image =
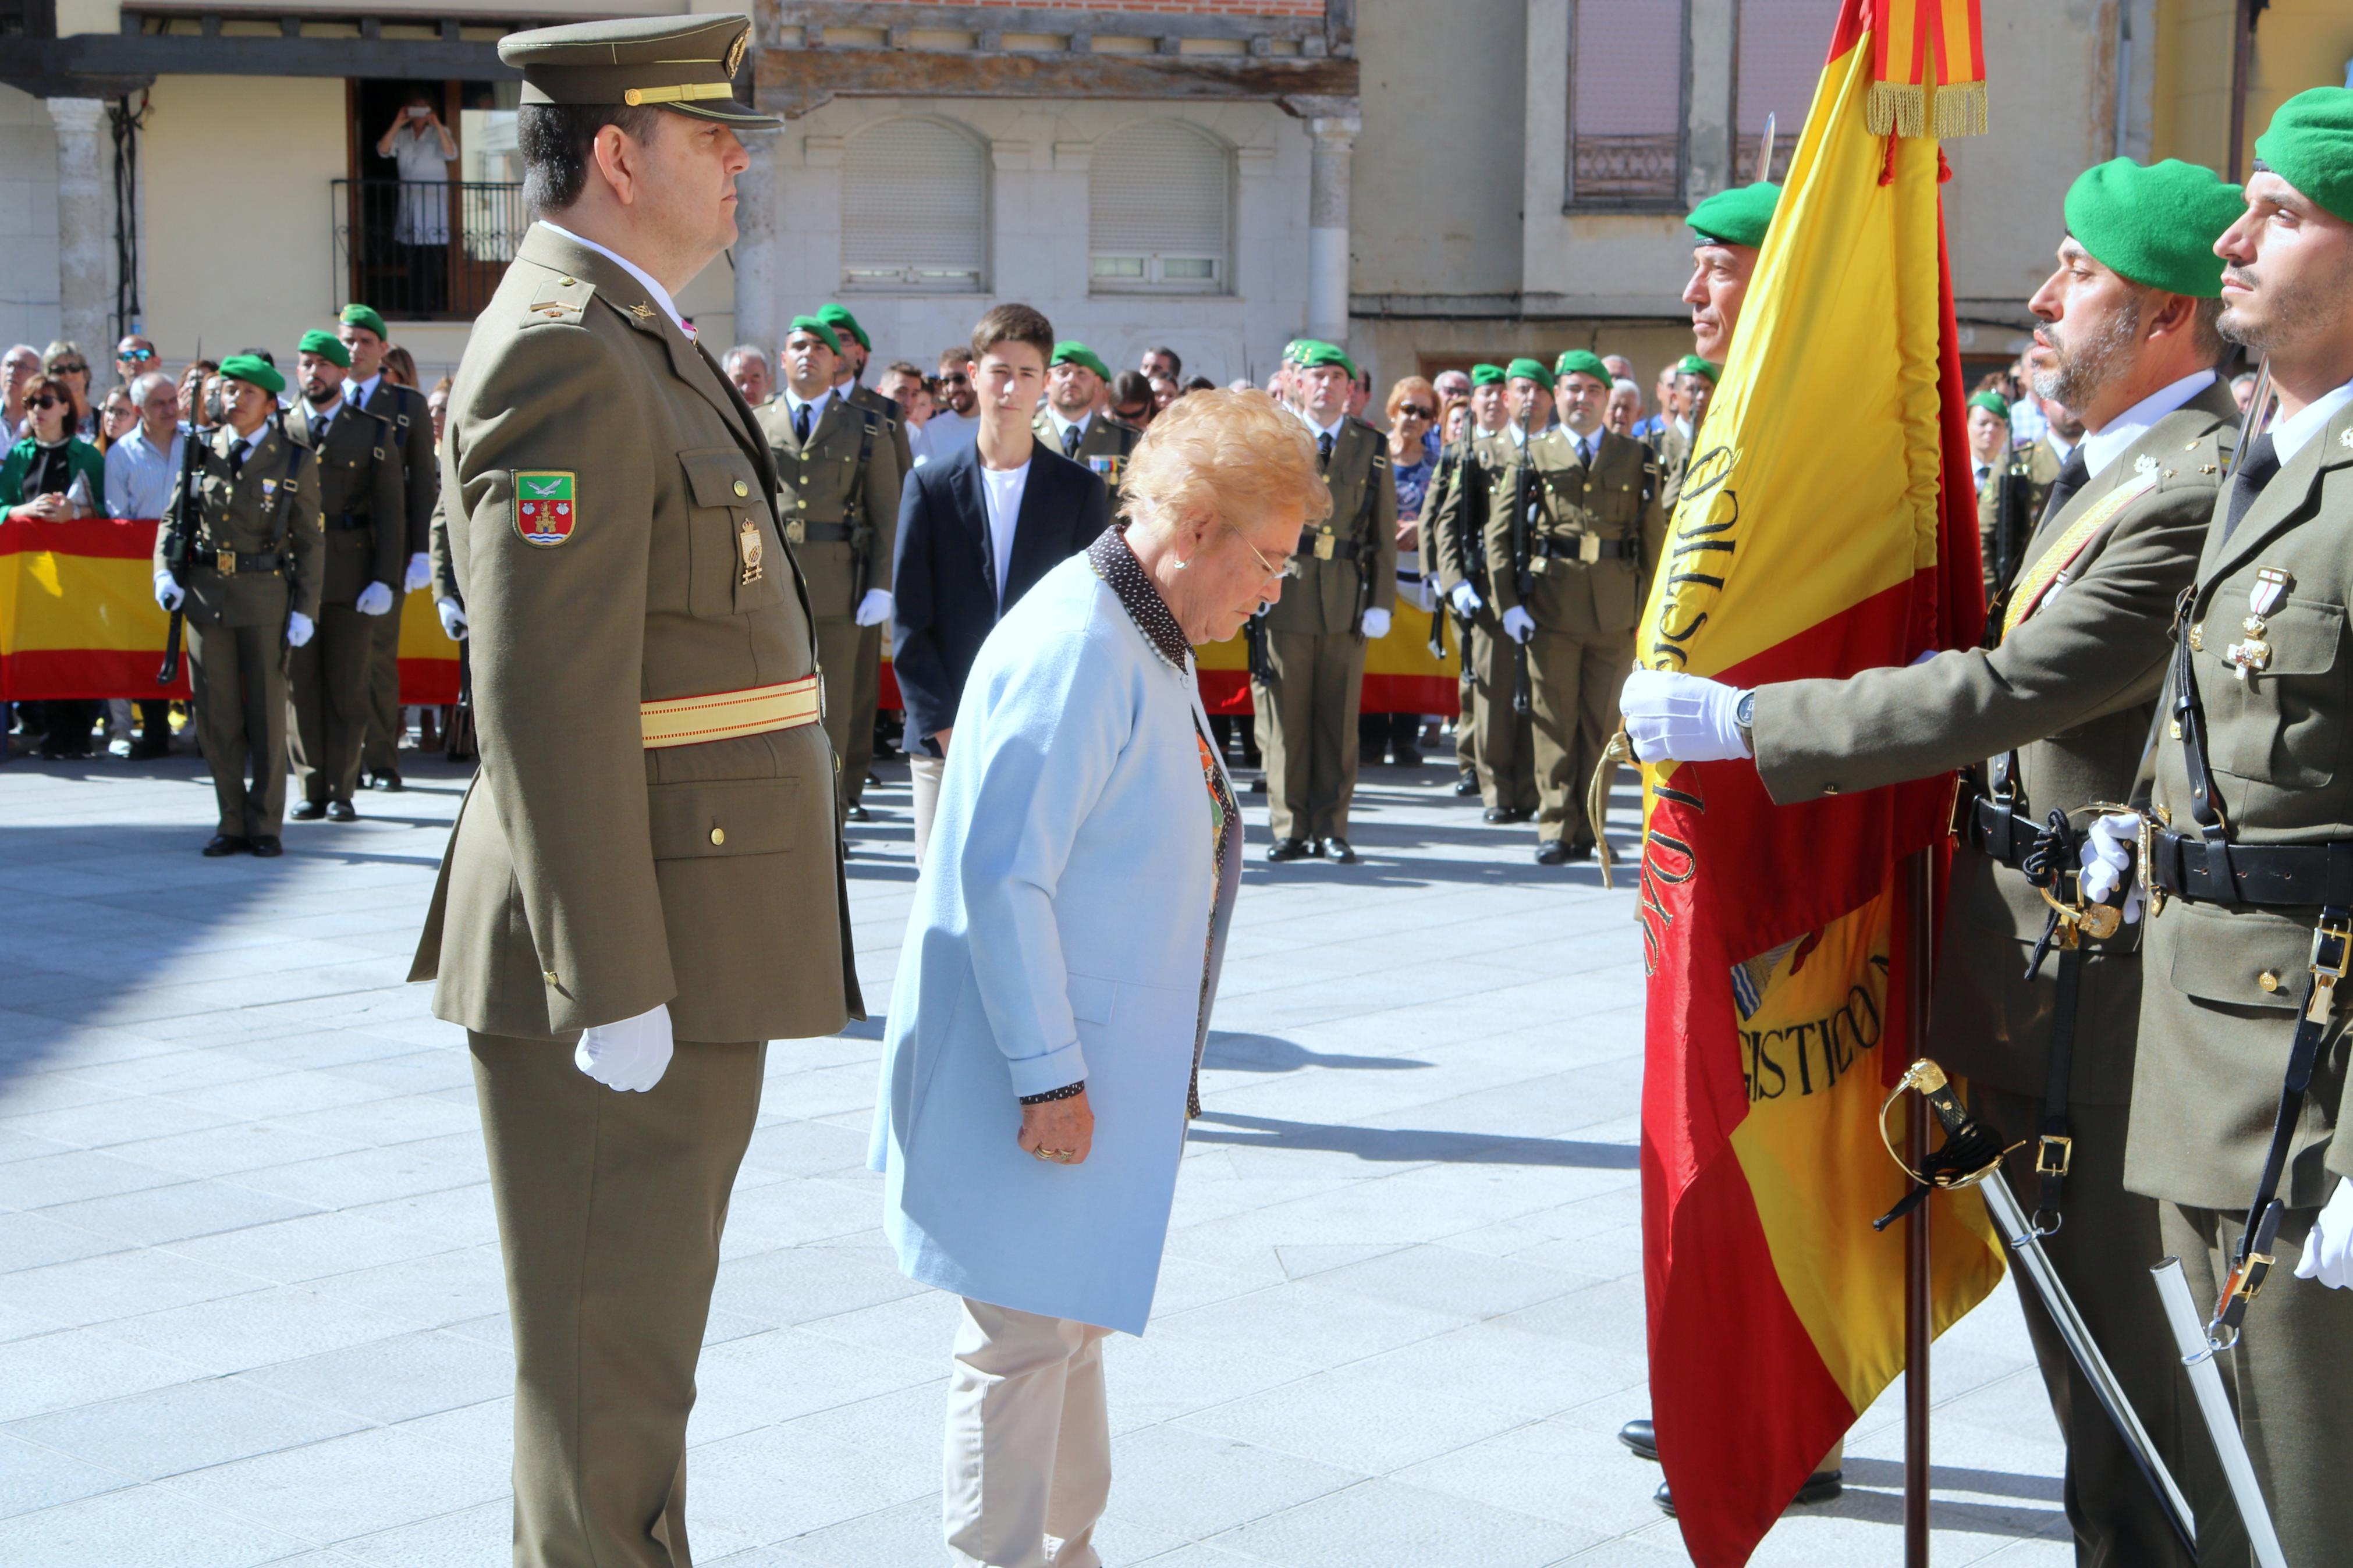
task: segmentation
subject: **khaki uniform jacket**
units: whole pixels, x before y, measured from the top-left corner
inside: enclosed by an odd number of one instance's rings
[[[902,478],[883,416],[837,396],[828,398],[805,448],[797,440],[789,404],[780,395],[763,406],[756,416],[779,476],[778,514],[784,521],[786,539],[805,580],[812,613],[818,619],[850,619],[858,607],[858,556],[864,554],[866,589],[890,590]],[[865,540],[811,540],[803,531],[811,527],[852,526],[865,532]]]
[[[2021,544],[2033,536],[2062,464],[2046,443],[2033,442],[2013,449],[2005,464],[1995,466],[1988,483],[1978,489],[1978,520],[1983,582],[1987,603],[1992,605],[2005,584],[2000,576],[1997,537],[2005,482],[2014,493],[2014,516],[2023,519]],[[2021,561],[2012,563],[2013,573],[2022,572],[2029,556],[2021,550]]]
[[[2018,750],[2016,809],[2032,818],[2128,798],[2164,671],[2176,599],[2189,583],[2239,416],[2227,388],[2218,384],[2160,419],[2081,489],[2031,540],[2022,558],[2031,564],[2109,494],[2157,465],[2158,489],[2131,503],[2076,555],[2065,587],[2052,594],[1995,648],[1950,651],[1914,667],[1873,669],[1843,680],[1799,680],[1757,689],[1753,735],[1760,776],[1776,801],[1785,804],[1928,776]],[[2031,984],[2023,978],[2028,953],[2045,928],[2048,907],[2019,871],[1963,846],[1953,862],[1931,1051],[1947,1069],[2038,1100],[2045,1091],[2056,956]],[[2071,1077],[2071,1098],[2085,1103],[2125,1104],[2133,1093],[2141,926],[2129,924],[2107,942],[2088,942]]]
[[[862,384],[851,383],[848,395],[850,404],[882,419],[893,450],[896,472],[902,478],[913,468],[912,445],[902,408],[895,400]],[[772,403],[782,402],[781,396],[770,399]],[[836,391],[839,395],[842,389],[838,385]]]
[[[807,598],[772,511],[778,481],[751,412],[707,354],[684,335],[623,267],[535,225],[473,331],[453,390],[441,456],[455,575],[467,589],[480,767],[459,811],[410,978],[437,978],[436,1016],[483,1033],[552,1039],[669,1005],[677,1039],[729,1043],[829,1034],[860,1007],[835,827],[834,757],[818,724],[657,750],[642,746],[640,701],[764,687],[812,675],[815,642]],[[570,531],[557,542],[532,543],[518,521],[522,476],[571,477]],[[747,583],[744,561],[756,550],[760,573]]]
[[[384,418],[357,408],[346,400],[329,423],[314,456],[320,484],[325,564],[321,598],[322,604],[351,605],[370,582],[381,582],[395,594],[396,611],[407,558],[407,523],[398,451],[390,445],[396,431]],[[307,436],[308,409],[298,403],[289,420]]]
[[[1671,519],[1678,500],[1684,477],[1696,447],[1697,431],[1687,437],[1671,417],[1660,439],[1659,453],[1662,474],[1662,498],[1663,508]]]
[[[202,550],[259,554],[276,547],[291,556],[292,571],[228,574],[191,563],[186,576],[185,619],[199,626],[283,626],[290,611],[318,619],[324,563],[320,522],[319,468],[309,451],[273,419],[265,426],[241,469],[233,478],[229,456],[239,443],[234,429],[225,426],[205,433],[194,477],[201,519],[196,544]],[[173,550],[183,505],[177,479],[164,525],[157,530],[154,569],[163,572]],[[299,455],[299,469],[290,500],[284,487]]]
[[[430,552],[430,521],[441,482],[426,395],[380,376],[365,410],[385,419],[391,427],[392,447],[398,455],[403,476],[406,521],[405,556]]]
[[[1563,426],[1533,435],[1526,447],[1531,489],[1542,515],[1529,529],[1535,588],[1525,606],[1543,630],[1586,637],[1632,634],[1638,623],[1652,571],[1662,555],[1666,519],[1657,459],[1641,442],[1601,431],[1592,468],[1580,462],[1574,436]],[[1523,604],[1514,563],[1513,513],[1518,492],[1519,447],[1507,433],[1501,437],[1486,525],[1485,552],[1496,614]],[[1636,556],[1579,562],[1580,534],[1634,547]]]
[[[2249,846],[2353,840],[2353,656],[2345,624],[2353,589],[2353,407],[2342,410],[2274,476],[2225,542],[2228,489],[2218,497],[2187,617],[2215,789],[2232,842]],[[2171,900],[2151,923],[2126,1183],[2135,1190],[2183,1205],[2232,1210],[2251,1201],[2267,1145],[2295,1013],[2309,986],[2310,939],[2318,910],[2230,910]],[[2291,1207],[2315,1207],[2328,1199],[2337,1175],[2353,1174],[2353,1140],[2339,1113],[2347,1064],[2344,997],[2306,1098],[2281,1194]],[[2240,638],[2259,568],[2286,571],[2291,581],[2262,635],[2273,650],[2267,669],[2242,684],[2225,653]],[[2159,729],[2154,762],[2154,802],[2180,831],[2196,832],[2181,743],[2168,725]]]
[[[433,576],[433,591],[437,599],[450,598],[463,605],[463,596],[456,579],[454,562],[449,547],[446,510],[441,499],[438,495],[428,528],[428,552]]]
[[[1126,460],[1145,433],[1139,428],[1099,411],[1090,418],[1074,454],[1062,454],[1060,430],[1042,404],[1033,421],[1033,433],[1038,440],[1058,455],[1065,455],[1084,467],[1091,467],[1090,458],[1115,459],[1103,477],[1116,501],[1124,479]]]
[[[1344,416],[1324,474],[1334,508],[1324,524],[1304,530],[1282,595],[1263,620],[1269,630],[1306,635],[1344,635],[1358,630],[1358,606],[1389,609],[1396,604],[1397,498],[1385,437],[1353,416]],[[1355,558],[1341,558],[1337,547],[1353,543]],[[1365,574],[1370,575],[1370,596],[1360,597]]]
[[[1425,568],[1434,567],[1434,576],[1441,597],[1451,595],[1456,585],[1468,579],[1484,598],[1488,581],[1483,529],[1492,490],[1492,471],[1501,460],[1493,444],[1509,440],[1500,435],[1482,437],[1446,448],[1446,471],[1424,500],[1422,552]]]

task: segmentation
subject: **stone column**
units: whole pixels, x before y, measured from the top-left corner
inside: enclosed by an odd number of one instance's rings
[[[1739,163],[1734,100],[1737,19],[1734,0],[1692,0],[1689,15],[1689,96],[1686,122],[1686,158],[1683,199],[1692,204],[1729,187],[1747,184],[1755,177],[1753,170]],[[1777,139],[1793,147],[1802,123],[1777,125]]]
[[[109,181],[103,101],[92,99],[52,98],[45,100],[55,128],[58,179],[58,277],[61,337],[79,345],[93,366],[92,391],[104,389],[112,356],[112,249],[113,201]]]
[[[776,374],[776,356],[782,345],[782,308],[781,236],[777,221],[781,132],[772,131],[744,134],[743,141],[752,163],[736,181],[738,238],[731,252],[733,268],[734,341],[760,345],[769,355],[772,379]],[[713,344],[713,353],[723,353],[728,344]]]
[[[1312,138],[1309,232],[1308,335],[1345,346],[1349,330],[1350,273],[1350,191],[1354,141],[1361,129],[1361,119],[1351,103],[1351,112],[1314,115],[1305,123]]]

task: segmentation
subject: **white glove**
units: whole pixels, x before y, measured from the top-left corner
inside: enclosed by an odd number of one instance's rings
[[[1378,607],[1368,607],[1364,610],[1362,627],[1364,635],[1369,641],[1386,637],[1390,627],[1392,616],[1389,610]]]
[[[469,622],[462,605],[454,598],[443,597],[437,600],[436,606],[446,635],[453,641],[464,641],[468,637]]]
[[[185,592],[168,573],[157,573],[153,581],[155,600],[166,614],[176,612],[185,601]]]
[[[2140,921],[2144,903],[2143,889],[2133,878],[2133,863],[2141,820],[2131,813],[2104,815],[2092,822],[2080,849],[2079,889],[2087,902],[2108,902],[2120,886],[2133,884],[2122,906],[2123,920],[2128,924]],[[2353,1226],[2353,1212],[2348,1212],[2348,1224]]]
[[[868,590],[857,607],[854,616],[855,623],[861,627],[869,627],[880,625],[890,617],[893,609],[893,597],[890,591],[877,588]]]
[[[395,600],[392,589],[382,582],[371,582],[361,590],[354,602],[354,607],[360,614],[373,617],[383,616],[393,608]]]
[[[1466,618],[1474,616],[1485,604],[1475,586],[1466,580],[1457,584],[1451,591],[1450,597],[1456,613]]]
[[[1629,677],[1620,698],[1623,724],[1638,759],[1645,763],[1667,760],[1687,762],[1717,761],[1749,757],[1752,750],[1741,735],[1736,711],[1744,690],[1717,681],[1674,672],[1638,669]]]
[[[1535,627],[1532,616],[1523,607],[1515,605],[1504,611],[1502,619],[1502,627],[1515,643],[1525,644],[1532,639]]]
[[[412,593],[430,586],[432,579],[431,559],[428,553],[417,552],[409,557],[402,593]]]
[[[314,635],[315,627],[311,618],[299,612],[290,612],[286,639],[290,647],[299,647],[305,646]]]
[[[671,1021],[665,1003],[638,1016],[586,1029],[575,1053],[575,1065],[586,1074],[616,1091],[649,1091],[662,1079],[673,1053]]]
[[[2318,1215],[2303,1247],[2295,1278],[2316,1280],[2331,1289],[2353,1289],[2353,1181],[2340,1177],[2338,1187]]]

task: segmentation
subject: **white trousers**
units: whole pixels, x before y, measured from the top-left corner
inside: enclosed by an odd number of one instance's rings
[[[1107,1329],[965,1299],[955,1342],[944,1447],[944,1524],[951,1562],[960,1568],[1101,1568],[1091,1537],[1108,1499],[1111,1446],[1100,1352]]]
[[[919,751],[910,751],[912,809],[913,817],[914,854],[918,868],[922,866],[936,811],[945,760]]]

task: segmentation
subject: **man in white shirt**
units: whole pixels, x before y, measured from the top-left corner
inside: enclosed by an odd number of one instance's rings
[[[108,449],[105,460],[106,513],[119,520],[160,521],[165,515],[184,457],[186,437],[178,425],[179,405],[176,387],[168,376],[153,370],[134,377],[129,390],[142,418],[139,426]],[[144,699],[137,703],[140,731],[137,740],[131,738],[131,700],[117,698],[109,701],[110,752],[141,761],[164,756],[169,749],[168,701]]]
[[[765,350],[755,344],[738,344],[728,350],[723,361],[727,376],[738,392],[755,411],[765,405],[774,394],[775,387]]]
[[[970,372],[969,350],[960,345],[942,353],[937,368],[937,395],[935,411],[925,426],[926,461],[944,461],[974,442],[977,430],[977,399]]]

